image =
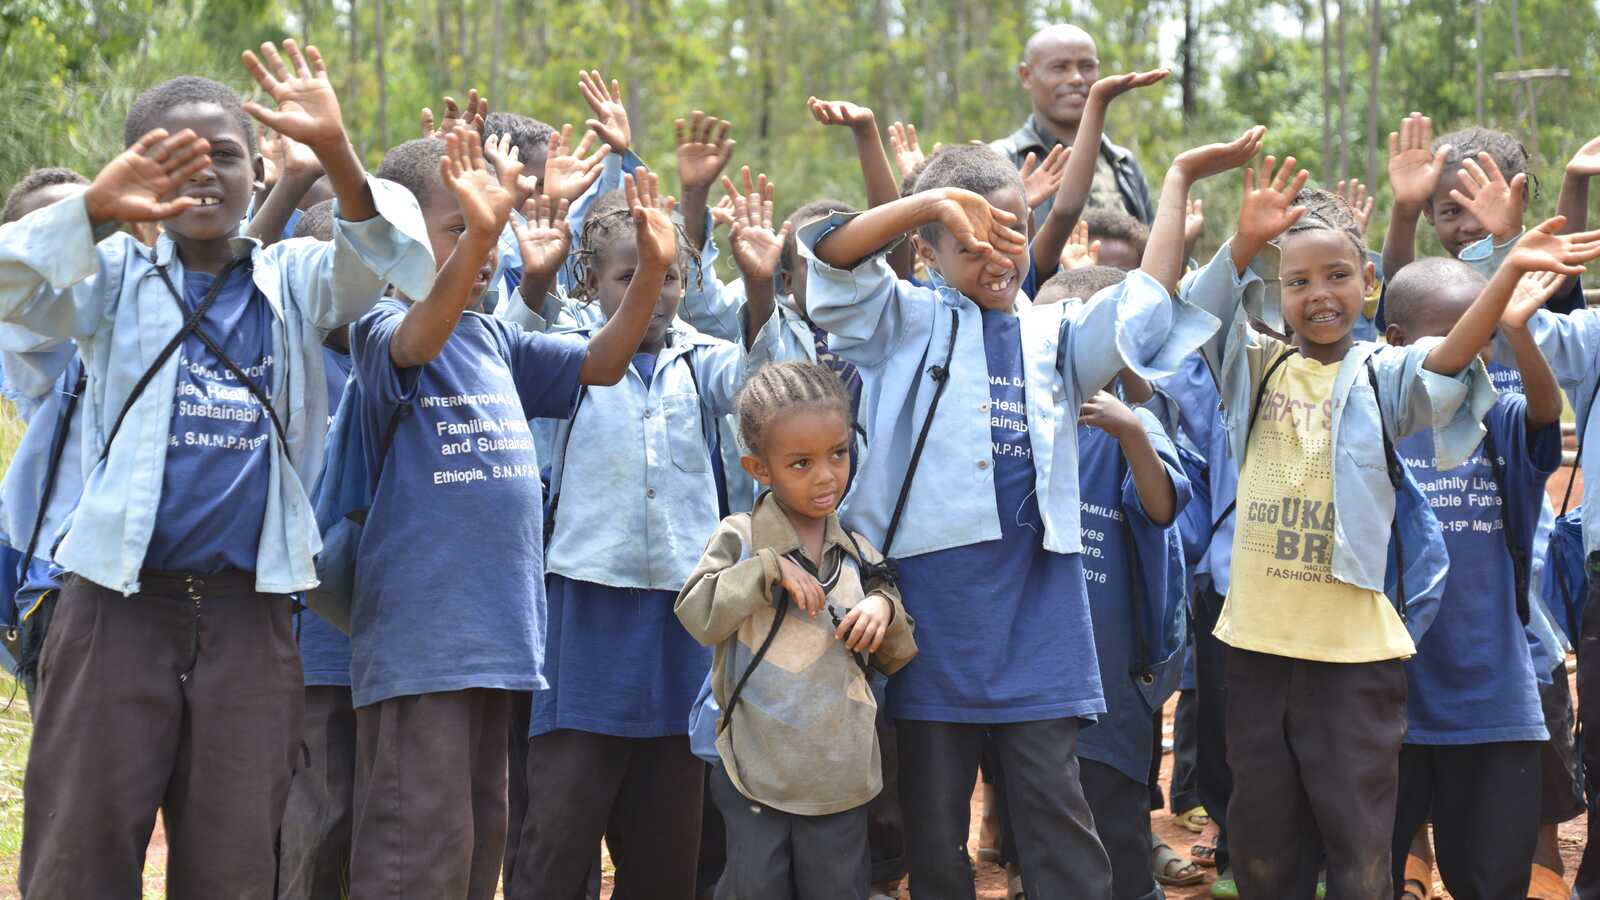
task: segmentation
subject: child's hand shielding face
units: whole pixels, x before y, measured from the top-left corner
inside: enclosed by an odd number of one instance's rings
[[[190,177],[211,165],[208,142],[187,128],[172,136],[164,129],[154,129],[144,135],[104,167],[84,193],[84,203],[91,223],[122,222],[155,222],[175,217],[199,203],[194,197],[174,196]]]

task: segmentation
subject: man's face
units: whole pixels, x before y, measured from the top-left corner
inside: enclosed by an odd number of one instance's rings
[[[1029,92],[1035,114],[1055,131],[1075,131],[1086,105],[1089,89],[1099,77],[1099,59],[1094,41],[1087,33],[1069,26],[1053,26],[1036,37],[1026,59],[1018,66],[1022,87]]]

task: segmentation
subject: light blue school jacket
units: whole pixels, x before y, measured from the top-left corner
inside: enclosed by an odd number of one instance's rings
[[[1332,573],[1341,581],[1384,593],[1397,496],[1388,476],[1379,416],[1394,439],[1432,426],[1439,469],[1461,466],[1485,435],[1481,420],[1495,400],[1495,391],[1480,360],[1455,376],[1438,375],[1423,368],[1424,359],[1440,339],[1426,339],[1401,348],[1357,341],[1343,359],[1333,390],[1332,445],[1335,519]],[[1230,241],[1221,248],[1211,262],[1180,287],[1180,296],[1229,323],[1201,348],[1220,385],[1226,460],[1211,459],[1211,466],[1228,465],[1237,473],[1246,441],[1258,372],[1252,373],[1247,349],[1261,346],[1247,321],[1252,314],[1277,331],[1283,328],[1277,281],[1278,251],[1269,245],[1240,277],[1233,266]],[[1414,556],[1436,550],[1407,535],[1408,594],[1423,586],[1409,575]],[[1378,379],[1383,407],[1380,413],[1364,363],[1370,358]],[[1418,537],[1442,547],[1442,535],[1419,532]]]
[[[975,303],[947,285],[922,287],[897,279],[880,251],[847,271],[817,260],[814,247],[853,216],[837,213],[799,229],[799,250],[810,266],[807,304],[813,320],[830,335],[830,347],[857,366],[863,382],[859,416],[870,438],[841,512],[850,527],[881,547],[917,435],[928,415],[935,384],[926,370],[943,363],[952,341],[952,313],[960,321],[948,384],[932,424],[891,555],[907,557],[1001,538],[994,487],[989,384],[981,312]],[[1139,271],[1083,304],[1034,305],[1018,297],[1028,425],[1046,551],[1081,553],[1078,479],[1077,416],[1083,400],[1105,386],[1125,366],[1145,378],[1165,377],[1218,328],[1217,317],[1172,296],[1154,279]]]
[[[81,195],[68,198],[0,228],[0,321],[15,323],[41,335],[75,339],[91,375],[83,405],[82,462],[88,479],[55,558],[62,567],[124,594],[135,594],[160,499],[179,357],[173,353],[131,409],[118,439],[103,463],[99,458],[115,418],[136,382],[183,323],[183,317],[156,269],[166,265],[175,285],[183,285],[183,271],[170,238],[163,236],[152,251],[120,232],[96,244]],[[398,184],[368,178],[380,215],[362,223],[335,219],[334,241],[291,240],[264,247],[249,238],[234,238],[235,253],[254,258],[253,280],[273,311],[272,348],[275,359],[271,395],[287,436],[286,453],[273,452],[256,573],[257,591],[286,594],[316,586],[314,558],[321,544],[306,491],[320,470],[328,415],[321,344],[328,331],[357,319],[376,302],[390,282],[410,296],[425,296],[433,282],[434,262],[415,198]]]

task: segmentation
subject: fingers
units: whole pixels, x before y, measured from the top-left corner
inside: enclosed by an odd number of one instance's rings
[[[1286,193],[1287,197],[1292,198],[1298,195],[1304,188],[1308,182],[1310,175],[1310,171],[1301,169],[1297,174]],[[1286,162],[1293,162],[1292,157]]]
[[[1025,158],[1020,170],[1021,177],[1025,180],[1030,176],[1037,163],[1037,157],[1035,153],[1030,151]]]
[[[915,124],[907,124],[906,129],[908,142],[908,147],[913,150],[920,152],[919,138]],[[935,153],[939,149],[936,146]]]
[[[320,79],[328,79],[326,62],[319,49],[313,45],[308,45],[305,50],[310,66],[311,76]]]
[[[276,46],[271,42],[264,42],[260,47],[263,56],[269,69],[278,81],[289,81],[293,76],[281,56]]]
[[[1282,193],[1287,184],[1290,177],[1295,171],[1296,158],[1292,156],[1287,156],[1272,181],[1272,190]],[[1303,180],[1299,183],[1303,185]]]
[[[273,94],[279,85],[278,81],[266,68],[256,54],[249,50],[245,50],[241,55],[242,62],[254,80],[269,94]],[[263,48],[270,45],[263,44]]]
[[[284,51],[289,56],[289,61],[293,68],[293,72],[296,77],[308,80],[312,79],[312,73],[296,41],[292,38],[285,38],[282,43]]]
[[[1388,135],[1388,156],[1392,159],[1400,154],[1401,139],[1399,133],[1391,131]],[[1405,128],[1405,123],[1402,119],[1401,129]]]
[[[1063,144],[1057,144],[1047,156],[1044,162],[1045,171],[1055,172],[1059,171],[1063,172],[1070,156],[1070,148]]]

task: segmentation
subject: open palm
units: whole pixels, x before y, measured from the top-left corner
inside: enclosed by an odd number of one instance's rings
[[[564,200],[553,203],[549,197],[539,197],[525,225],[512,218],[513,231],[517,238],[526,278],[545,277],[553,275],[566,260],[571,244],[571,234],[566,218],[569,204]]]
[[[262,43],[261,49],[265,64],[250,51],[244,51],[243,58],[246,67],[257,82],[273,99],[277,109],[270,110],[258,104],[245,103],[246,111],[279,134],[315,148],[343,141],[345,136],[338,99],[327,74],[325,62],[315,46],[307,46],[305,56],[291,38],[283,42],[284,50],[293,66],[288,65],[271,42]]]

